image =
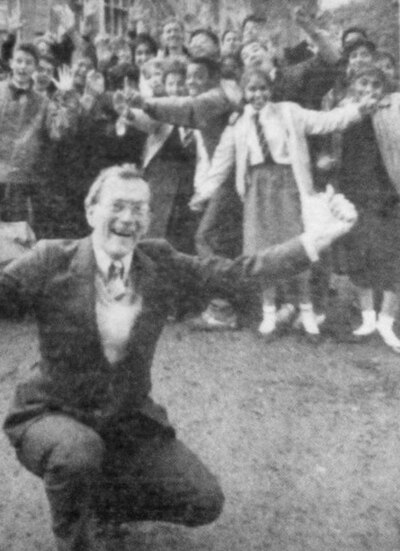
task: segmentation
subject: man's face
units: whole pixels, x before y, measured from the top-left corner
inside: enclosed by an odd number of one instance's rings
[[[271,89],[268,82],[259,75],[254,75],[250,77],[250,78],[244,89],[244,95],[246,102],[251,104],[256,111],[261,110],[271,98]]]
[[[36,70],[33,76],[35,83],[36,87],[41,90],[45,90],[51,85],[52,79],[54,75],[54,68],[52,64],[44,59],[40,59]]]
[[[237,54],[240,46],[240,42],[238,34],[234,31],[230,31],[225,34],[221,47],[221,55],[233,55]]]
[[[383,97],[384,93],[384,83],[377,76],[371,75],[366,74],[361,76],[354,81],[351,86],[353,94],[356,100],[360,100],[367,97],[373,99],[378,100]]]
[[[170,22],[165,25],[163,29],[163,41],[166,47],[174,49],[182,47],[184,41],[183,30],[178,22]]]
[[[186,93],[185,79],[183,75],[179,73],[167,73],[165,80],[165,91],[168,96],[184,96]]]
[[[117,52],[118,63],[122,65],[125,64],[131,64],[132,60],[132,53],[130,48],[126,47],[124,48],[120,48]]]
[[[165,92],[163,80],[163,72],[161,68],[153,67],[150,76],[147,80],[149,86],[152,91],[154,97],[159,97],[163,96]]]
[[[211,88],[213,84],[211,79],[209,75],[208,68],[201,64],[190,63],[187,69],[186,86],[189,96],[195,97]]]
[[[205,57],[215,59],[219,57],[219,47],[207,34],[199,33],[194,36],[191,40],[189,46],[189,53],[192,58],[201,57]]]
[[[34,72],[36,68],[36,62],[33,56],[30,54],[21,50],[16,50],[10,62],[10,66],[12,70],[13,78],[15,82],[19,86],[24,87],[28,86],[31,81]]]
[[[146,232],[149,225],[149,207],[150,193],[147,183],[140,179],[123,180],[117,177],[110,177],[103,185],[98,202],[88,207],[86,214],[88,222],[93,230],[93,239],[97,246],[113,259],[120,259],[127,255],[132,253],[136,245]]]

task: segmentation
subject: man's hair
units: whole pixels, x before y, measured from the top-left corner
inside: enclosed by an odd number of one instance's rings
[[[165,61],[163,68],[163,80],[165,83],[166,77],[170,74],[178,74],[184,78],[186,77],[187,69],[187,60],[184,58],[173,58],[173,59]]]
[[[258,67],[251,67],[247,69],[243,73],[240,84],[243,90],[246,87],[248,83],[253,76],[256,76],[264,80],[269,88],[273,91],[274,89],[274,82],[269,73],[263,69]]]
[[[91,186],[86,196],[84,203],[86,209],[98,203],[100,198],[101,193],[105,183],[112,178],[116,178],[127,181],[132,180],[139,180],[144,183],[145,183],[148,188],[150,196],[150,189],[148,183],[143,178],[143,174],[137,167],[135,164],[125,164],[121,165],[116,165],[105,169],[101,171],[96,179]]]
[[[341,39],[342,45],[344,44],[346,37],[350,34],[354,33],[361,34],[367,41],[368,37],[368,34],[365,28],[357,26],[353,26],[344,30],[342,34]]]
[[[202,65],[206,68],[210,79],[215,80],[219,79],[221,74],[221,68],[220,63],[209,57],[202,56],[200,57],[193,57],[189,59],[189,64],[193,64]]]
[[[245,27],[248,22],[252,22],[260,24],[265,24],[267,20],[266,19],[265,17],[255,14],[248,14],[250,15],[246,16],[242,23],[241,27],[242,31],[243,31]]]
[[[13,54],[14,55],[19,51],[23,52],[31,56],[34,60],[36,64],[38,64],[39,58],[39,53],[36,47],[33,43],[23,42],[24,43],[19,43],[14,47]]]
[[[205,35],[213,41],[215,45],[219,48],[220,43],[217,34],[215,33],[211,30],[207,28],[198,28],[191,33],[189,42],[196,36],[200,34],[204,34]]]

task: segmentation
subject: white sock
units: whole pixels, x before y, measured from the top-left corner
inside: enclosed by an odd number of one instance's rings
[[[366,336],[371,334],[375,331],[376,327],[376,312],[373,310],[364,310],[361,312],[362,318],[362,325],[357,329],[353,333],[353,335],[358,336]]]
[[[395,334],[393,328],[394,318],[386,314],[380,313],[378,319],[376,326],[379,333],[384,341],[388,346],[395,347],[400,347],[400,340]]]
[[[313,307],[311,303],[304,303],[299,305],[300,313],[300,320],[303,327],[307,333],[317,335],[320,333]]]
[[[274,331],[276,327],[276,307],[269,305],[263,305],[263,319],[258,329],[260,333],[266,334],[270,333]]]

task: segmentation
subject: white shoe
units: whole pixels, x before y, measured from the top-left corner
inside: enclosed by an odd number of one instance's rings
[[[299,319],[300,325],[308,335],[319,335],[320,333],[316,317],[313,309],[300,309],[300,315]]]
[[[376,328],[376,323],[368,323],[364,322],[361,326],[352,333],[354,337],[366,337],[371,335],[375,332]]]
[[[274,312],[275,313],[264,314],[263,320],[262,321],[258,328],[258,332],[261,336],[266,337],[270,337],[275,334],[276,328],[276,313]]]
[[[400,353],[400,340],[395,334],[392,327],[381,324],[377,321],[376,328],[381,337],[386,345],[390,347],[395,353]]]

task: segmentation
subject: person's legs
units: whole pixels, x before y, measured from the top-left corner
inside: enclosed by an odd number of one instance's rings
[[[270,337],[275,333],[276,327],[276,307],[275,303],[276,295],[276,288],[271,286],[262,290],[262,321],[258,328],[259,334],[265,337]]]
[[[210,523],[217,519],[221,512],[224,500],[223,494],[217,480],[197,457],[182,442],[168,435],[159,435],[151,437],[134,438],[130,446],[110,447],[110,452],[105,461],[104,482],[107,486],[102,493],[112,495],[114,508],[113,515],[120,522],[126,522],[144,520],[171,522],[193,527]],[[99,516],[105,513],[100,509]]]
[[[27,469],[43,479],[52,517],[52,527],[56,538],[58,551],[86,551],[89,547],[89,536],[88,525],[91,494],[96,478],[100,472],[104,454],[104,444],[100,436],[90,428],[64,415],[48,415],[37,421],[28,428],[17,450],[18,458]]]

